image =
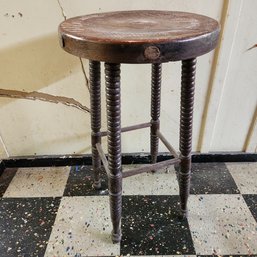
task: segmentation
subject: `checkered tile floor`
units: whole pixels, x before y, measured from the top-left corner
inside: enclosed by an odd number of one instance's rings
[[[133,256],[152,255],[160,256],[177,255],[228,255],[257,255],[257,163],[202,163],[193,165],[191,193],[189,200],[189,215],[187,220],[181,220],[178,216],[179,200],[177,179],[173,166],[154,174],[148,173],[124,179],[123,192],[123,209],[122,224],[123,238],[121,244],[112,244],[110,239],[111,225],[109,214],[108,194],[106,177],[103,173],[103,188],[97,191],[92,188],[91,167],[87,166],[82,167],[32,168],[6,169],[0,179],[0,257],[34,256],[57,257],[72,256],[76,257],[89,256],[110,256],[129,255]]]

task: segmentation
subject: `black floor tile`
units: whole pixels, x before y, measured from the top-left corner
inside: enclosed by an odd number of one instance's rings
[[[185,254],[195,254],[195,252],[191,236],[187,219],[181,220],[179,213],[179,196],[123,196],[122,230],[121,255],[150,255]]]
[[[0,177],[0,196],[1,198],[4,194],[9,185],[16,173],[17,169],[18,168],[6,168],[3,173]]]
[[[108,195],[108,187],[107,176],[102,167],[101,171],[101,175],[102,185],[101,189],[97,190],[93,188],[93,173],[92,166],[73,166],[71,168],[69,176],[64,193],[64,196],[79,196],[100,195]]]
[[[46,247],[58,209],[61,198],[3,198],[0,201],[0,250],[1,256],[7,257],[28,256],[44,256],[44,254]]]
[[[240,193],[238,188],[232,176],[224,163],[193,163],[192,166],[191,188],[190,193],[193,194],[236,194]]]
[[[244,197],[244,199],[248,206],[252,214],[256,221],[257,223],[257,195],[250,194],[246,194],[242,196]]]

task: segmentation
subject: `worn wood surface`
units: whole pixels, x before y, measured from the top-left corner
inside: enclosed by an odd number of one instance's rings
[[[118,63],[142,63],[163,62],[181,60],[187,59],[199,56],[212,50],[216,45],[219,33],[219,25],[217,21],[208,17],[191,13],[179,12],[142,10],[140,11],[128,11],[104,13],[75,17],[62,22],[59,27],[60,42],[62,47],[68,52],[77,56],[93,60]]]

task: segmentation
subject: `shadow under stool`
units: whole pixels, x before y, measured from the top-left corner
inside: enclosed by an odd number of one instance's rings
[[[122,207],[122,180],[127,177],[174,164],[179,165],[179,190],[181,206],[181,213],[183,217],[187,215],[187,203],[190,185],[191,159],[192,129],[195,80],[196,58],[214,49],[217,44],[220,30],[218,22],[208,17],[190,13],[180,12],[145,10],[124,11],[95,14],[71,18],[61,23],[59,27],[60,42],[63,49],[68,52],[79,57],[89,59],[90,71],[90,89],[92,144],[92,156],[94,175],[94,185],[97,189],[101,187],[100,170],[102,162],[108,176],[111,218],[113,226],[112,239],[115,244],[121,240],[121,231],[120,227]],[[145,63],[151,63],[152,67],[151,82],[151,118],[150,122],[128,127],[121,128],[120,63],[140,64]],[[181,90],[179,155],[160,132],[160,111],[161,75],[162,63],[172,61],[182,61]],[[151,157],[152,164],[122,172],[121,153],[121,132],[129,131],[146,127],[150,127]],[[107,132],[101,132],[101,101],[100,62],[105,62],[105,75],[107,118]],[[175,158],[157,163],[158,145],[160,139]],[[108,161],[101,147],[101,139],[104,135],[108,138]]]

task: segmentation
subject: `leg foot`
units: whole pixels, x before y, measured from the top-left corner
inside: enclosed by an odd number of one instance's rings
[[[96,190],[101,189],[101,180],[97,180],[99,181],[94,181],[93,186]]]
[[[121,240],[121,231],[117,232],[119,233],[114,233],[112,230],[112,240],[113,244],[119,243]]]

